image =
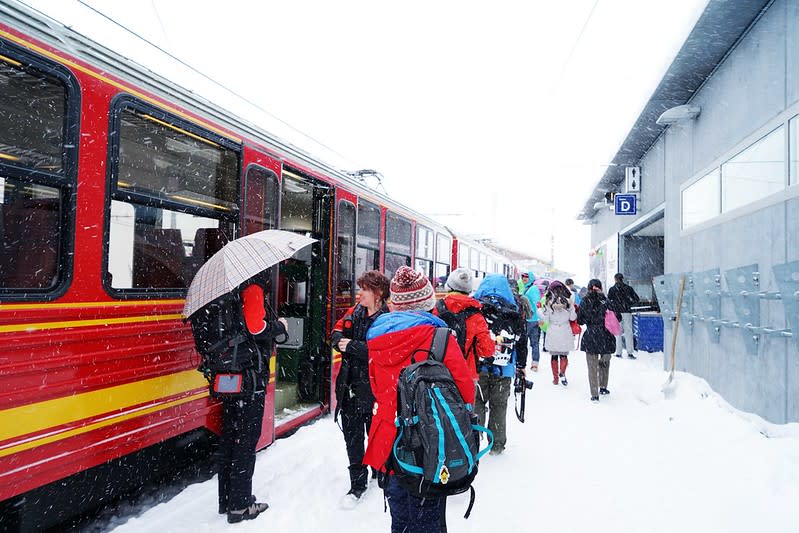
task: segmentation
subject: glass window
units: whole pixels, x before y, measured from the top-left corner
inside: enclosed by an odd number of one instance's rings
[[[357,242],[359,246],[367,247],[373,249],[379,249],[380,223],[380,210],[376,205],[365,202],[359,202],[358,211],[358,237]]]
[[[470,249],[469,258],[469,268],[475,270],[479,270],[480,266],[479,261],[479,252],[475,249]]]
[[[117,185],[120,191],[144,194],[171,201],[225,211],[235,210],[238,194],[238,154],[233,150],[190,131],[178,121],[171,121],[159,113],[125,107],[120,110]]]
[[[17,294],[27,297],[56,290],[68,277],[64,274],[71,263],[67,237],[72,218],[70,204],[74,182],[73,174],[78,130],[77,109],[77,82],[59,65],[14,49],[4,41],[0,40],[0,247],[0,294]]]
[[[452,247],[450,238],[446,235],[438,233],[436,236],[436,262],[443,263],[449,265],[451,261]]]
[[[111,203],[108,274],[111,287],[115,289],[175,289],[187,287],[197,270],[232,237],[232,224],[220,225],[220,220],[168,209],[140,206],[116,200]]]
[[[0,139],[0,161],[35,169],[50,173],[63,173],[67,96],[66,87],[61,81],[32,69],[24,68],[22,63],[0,54]]]
[[[457,267],[469,268],[469,250],[470,250],[468,246],[464,244],[459,242],[458,245],[458,262]]]
[[[313,188],[313,184],[300,180],[287,177],[284,170],[283,179],[283,184],[281,204],[281,209],[280,228],[288,231],[313,232],[313,218],[310,214],[314,212],[313,203],[314,199]]]
[[[415,270],[421,272],[427,276],[429,280],[434,283],[434,276],[433,261],[422,259],[417,258],[415,261]]]
[[[785,185],[785,128],[781,126],[741,152],[721,166],[722,189],[722,213],[744,205],[784,189]]]
[[[411,256],[386,252],[384,267],[384,273],[389,279],[392,278],[397,269],[401,266],[410,266],[410,257]]]
[[[435,288],[438,290],[443,290],[446,281],[450,272],[450,265],[448,264],[435,262],[434,275],[436,279],[436,284]]]
[[[433,231],[422,226],[417,226],[416,255],[417,258],[432,259],[434,258],[433,253]]]
[[[0,175],[0,241],[2,245],[0,256],[0,289],[48,289],[57,284],[61,239],[61,214],[62,208],[59,189],[10,178],[5,178]]]
[[[792,185],[799,184],[799,115],[790,120],[790,184]]]
[[[386,250],[394,253],[410,255],[411,249],[411,236],[412,234],[410,221],[391,213],[387,213],[386,218]]]
[[[247,169],[245,191],[245,210],[244,219],[245,233],[249,234],[264,230],[277,228],[277,211],[279,195],[279,186],[277,175],[273,172],[257,166],[251,166]]]
[[[681,199],[682,221],[682,228],[684,229],[700,223],[720,214],[720,172],[717,167],[682,191]]]
[[[341,301],[343,305],[351,305],[354,300],[355,268],[354,270],[355,234],[356,223],[355,214],[355,206],[347,201],[340,201],[338,211],[337,236],[337,287],[336,292],[337,302]]]
[[[157,291],[181,291],[188,287],[197,271],[211,256],[236,235],[239,156],[230,142],[153,110],[145,111],[146,105],[123,99],[115,112],[117,123],[111,133],[113,185],[110,213],[106,284],[116,290]],[[261,182],[261,194],[266,194],[266,183]],[[251,224],[264,224],[264,220],[249,220]],[[271,208],[263,207],[266,218]]]

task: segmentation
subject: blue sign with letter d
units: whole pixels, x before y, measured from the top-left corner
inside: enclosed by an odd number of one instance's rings
[[[616,194],[614,198],[615,202],[615,215],[637,215],[637,207],[636,202],[638,198],[634,195],[620,195]]]

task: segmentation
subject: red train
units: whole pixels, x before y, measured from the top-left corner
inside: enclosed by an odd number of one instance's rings
[[[0,4],[0,242],[0,482],[0,511],[21,513],[26,497],[104,476],[110,485],[123,485],[133,456],[149,452],[147,461],[170,461],[170,450],[192,445],[218,428],[218,405],[209,399],[190,331],[180,317],[186,289],[198,267],[230,238],[275,227],[317,237],[318,243],[275,269],[273,300],[280,315],[289,318],[291,339],[272,356],[261,447],[332,408],[331,385],[341,359],[327,344],[333,321],[356,300],[355,281],[361,272],[375,267],[390,275],[402,264],[412,265],[438,280],[461,263],[473,269],[477,279],[493,271],[515,276],[511,262],[478,244],[455,238],[445,227],[389,199],[343,173],[99,45],[20,5]]]

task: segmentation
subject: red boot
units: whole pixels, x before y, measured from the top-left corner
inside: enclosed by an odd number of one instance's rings
[[[553,376],[553,384],[558,386],[559,382],[558,369],[558,363],[557,359],[552,359],[551,362],[551,368]]]
[[[559,376],[563,385],[567,385],[567,381],[565,375],[566,370],[568,365],[568,361],[567,356],[561,356],[560,359],[559,372]]]

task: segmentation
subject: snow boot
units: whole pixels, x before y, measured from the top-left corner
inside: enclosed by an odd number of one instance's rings
[[[566,356],[561,356],[559,364],[559,376],[561,379],[561,384],[565,386],[569,384],[565,376],[565,373],[568,366],[568,360]]]
[[[553,376],[553,384],[558,386],[559,382],[558,367],[558,362],[556,359],[552,359],[551,362],[551,368]]]
[[[266,503],[254,502],[243,509],[227,511],[227,519],[228,523],[237,523],[246,520],[250,520],[256,518],[261,513],[268,509],[269,505]]]
[[[362,501],[362,497],[365,491],[366,490],[360,489],[351,489],[342,499],[340,503],[341,508],[347,510],[353,509]]]
[[[606,388],[599,388],[599,391],[600,395],[609,395],[610,393],[610,391]]]
[[[537,372],[538,370],[538,363],[537,361],[533,361],[531,365],[531,369],[533,372]]]

